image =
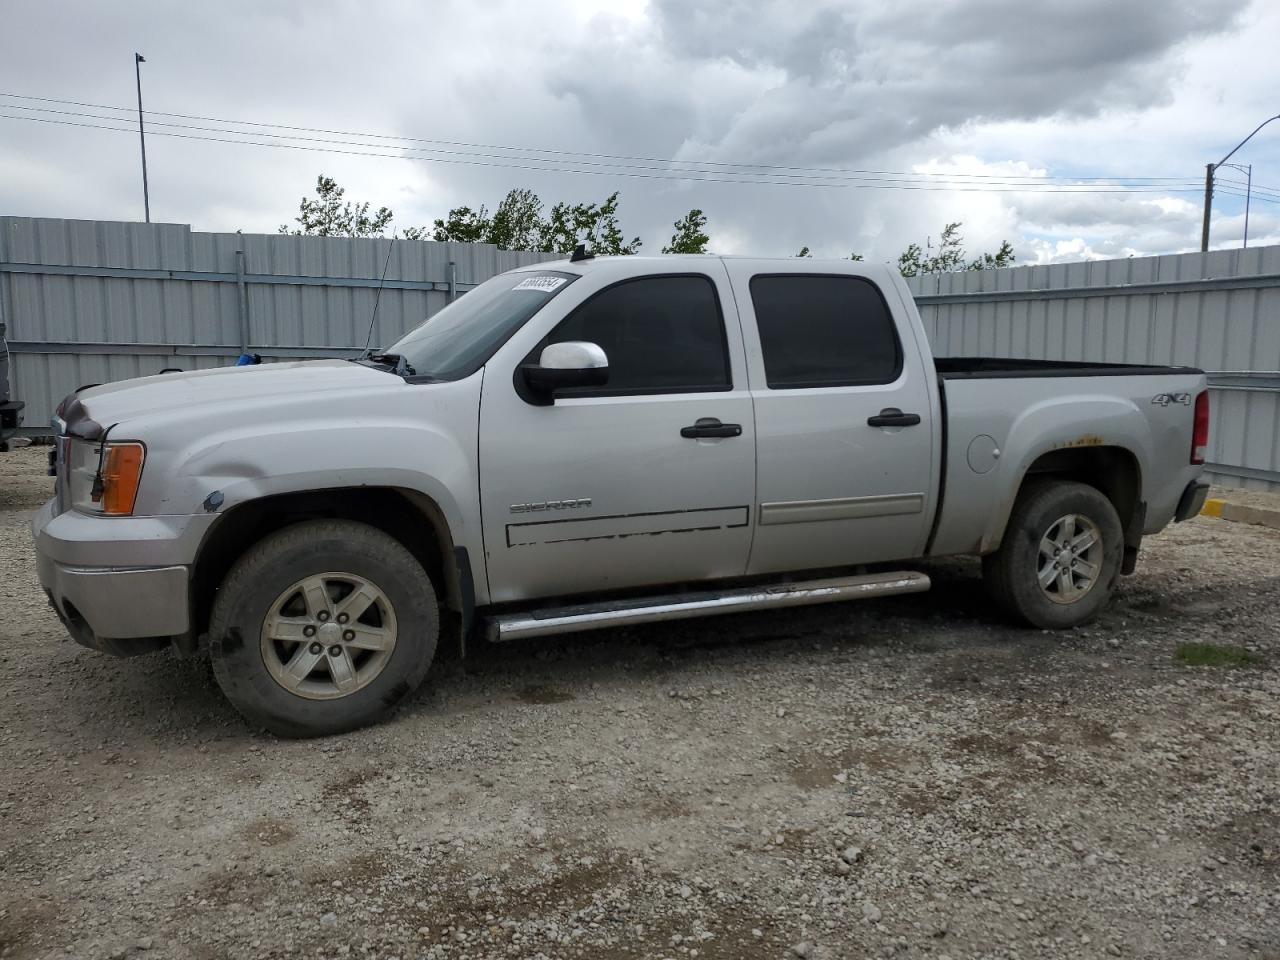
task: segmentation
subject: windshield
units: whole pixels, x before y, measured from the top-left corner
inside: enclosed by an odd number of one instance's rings
[[[380,353],[401,358],[416,377],[435,380],[457,380],[469,376],[481,367],[501,345],[540,309],[577,278],[576,274],[554,271],[528,271],[500,275],[485,282],[447,306]]]

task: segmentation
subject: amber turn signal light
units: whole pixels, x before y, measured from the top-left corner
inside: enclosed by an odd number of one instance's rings
[[[144,447],[138,443],[109,443],[102,471],[103,486],[102,505],[103,513],[109,515],[132,515],[144,460]]]

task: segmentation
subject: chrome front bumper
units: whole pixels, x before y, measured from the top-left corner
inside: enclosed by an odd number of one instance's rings
[[[59,617],[77,643],[116,654],[124,650],[108,641],[178,636],[190,630],[189,588],[189,563],[171,562],[187,551],[178,546],[203,531],[190,531],[190,524],[167,524],[162,521],[204,518],[97,518],[71,513],[58,514],[53,500],[38,511],[33,522],[39,579]],[[143,565],[141,545],[151,546],[144,554],[159,565]],[[176,537],[157,536],[166,528]],[[112,553],[112,563],[102,563]]]

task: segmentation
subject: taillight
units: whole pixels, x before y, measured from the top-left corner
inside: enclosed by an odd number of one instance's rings
[[[1209,391],[1203,391],[1196,398],[1194,410],[1194,416],[1190,463],[1197,465],[1204,464],[1206,460],[1209,438],[1209,420],[1210,414]]]

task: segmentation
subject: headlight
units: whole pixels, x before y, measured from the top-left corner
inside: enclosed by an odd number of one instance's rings
[[[145,456],[145,448],[138,442],[108,442],[104,444],[76,439],[71,442],[67,452],[68,490],[72,507],[84,512],[108,515],[130,515],[133,510]]]

